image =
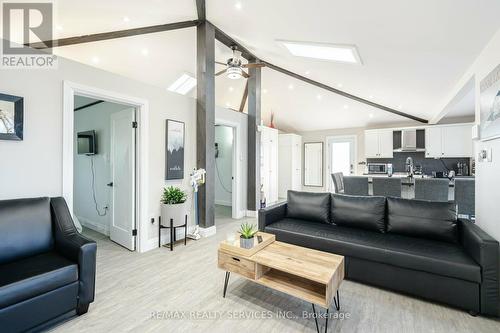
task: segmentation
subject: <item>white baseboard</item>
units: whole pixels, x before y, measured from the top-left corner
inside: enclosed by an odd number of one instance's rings
[[[88,228],[105,235],[108,236],[109,236],[109,230],[107,226],[104,226],[100,224],[85,218],[77,215],[78,220],[80,221],[82,225]]]
[[[232,202],[221,200],[215,200],[215,203],[216,205],[227,206],[231,207],[232,206]]]
[[[216,227],[215,225],[207,228],[201,228],[200,226],[199,231],[201,236],[206,238],[212,236],[216,234]]]
[[[257,217],[257,211],[255,211],[247,210],[246,212],[246,216],[249,217],[255,217],[253,218]]]
[[[154,238],[149,239],[146,245],[142,248],[140,252],[143,253],[158,248],[158,237],[154,237]],[[162,229],[161,244],[162,246],[170,243],[170,233],[168,229]],[[176,232],[176,240],[183,240],[184,238],[184,229],[180,228],[178,228]],[[189,234],[193,232],[195,228],[196,227],[192,225],[188,225],[188,228],[187,233]]]

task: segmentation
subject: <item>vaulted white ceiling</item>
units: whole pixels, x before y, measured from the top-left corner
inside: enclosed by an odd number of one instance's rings
[[[500,2],[495,0],[425,0],[417,1],[383,0],[379,1],[359,0],[342,1],[338,0],[293,1],[285,0],[207,0],[207,16],[210,21],[240,42],[262,59],[321,82],[413,115],[429,119],[440,111],[436,108],[500,26],[497,14],[500,10]],[[56,54],[165,88],[184,72],[196,73],[196,36],[194,27],[181,30],[58,48]],[[263,69],[263,119],[268,122],[271,112],[275,113],[277,126],[283,129],[294,131],[371,126],[380,124],[405,122],[404,118],[350,100],[268,69]],[[96,1],[63,0],[58,2],[58,36],[64,37],[196,19],[195,0]],[[363,65],[352,65],[293,57],[276,40],[288,40],[356,45],[363,61]],[[244,80],[234,81],[221,76],[216,79],[216,101],[218,105],[238,109],[244,86]],[[217,42],[217,59],[223,61],[230,56],[229,49]]]

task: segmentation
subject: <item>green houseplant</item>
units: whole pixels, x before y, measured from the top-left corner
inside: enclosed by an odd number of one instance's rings
[[[185,191],[178,187],[170,186],[164,188],[162,197],[161,198],[162,207],[161,208],[161,213],[162,225],[169,227],[170,225],[170,221],[172,220],[174,226],[179,226],[184,225],[188,209],[187,199],[187,195]]]
[[[240,247],[247,249],[249,249],[253,247],[254,243],[254,237],[258,230],[255,225],[247,223],[242,223],[239,230],[240,236]]]

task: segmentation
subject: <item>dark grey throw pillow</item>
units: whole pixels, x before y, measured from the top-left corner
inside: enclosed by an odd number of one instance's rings
[[[318,193],[294,191],[288,191],[287,198],[287,217],[292,218],[329,223],[330,203],[330,193]]]
[[[388,233],[392,233],[453,243],[458,243],[457,219],[455,207],[454,203],[442,202],[435,202],[419,200],[412,200],[396,198],[387,198],[388,210],[388,224],[387,229]]]
[[[386,222],[385,218],[386,214],[386,201],[385,197],[377,196],[357,196],[337,194],[332,194],[331,213],[332,222],[337,225],[356,228],[360,228],[384,233],[386,228]]]

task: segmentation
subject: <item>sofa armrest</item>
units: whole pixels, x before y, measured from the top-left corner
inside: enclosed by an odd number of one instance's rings
[[[472,257],[481,267],[482,282],[480,287],[481,301],[481,313],[484,314],[498,316],[499,312],[498,306],[499,300],[499,242],[489,235],[478,226],[467,220],[459,220],[460,229],[461,243],[466,253]]]
[[[270,224],[280,220],[286,217],[287,202],[282,202],[284,203],[279,203],[259,210],[258,222],[259,230],[264,232],[265,227]]]
[[[95,288],[96,258],[96,242],[85,237],[79,234],[74,224],[64,198],[59,197],[51,199],[51,204],[52,218],[54,222],[55,236],[55,246],[57,251],[68,259],[78,264],[79,274],[79,296],[78,305],[87,305],[94,300]]]

